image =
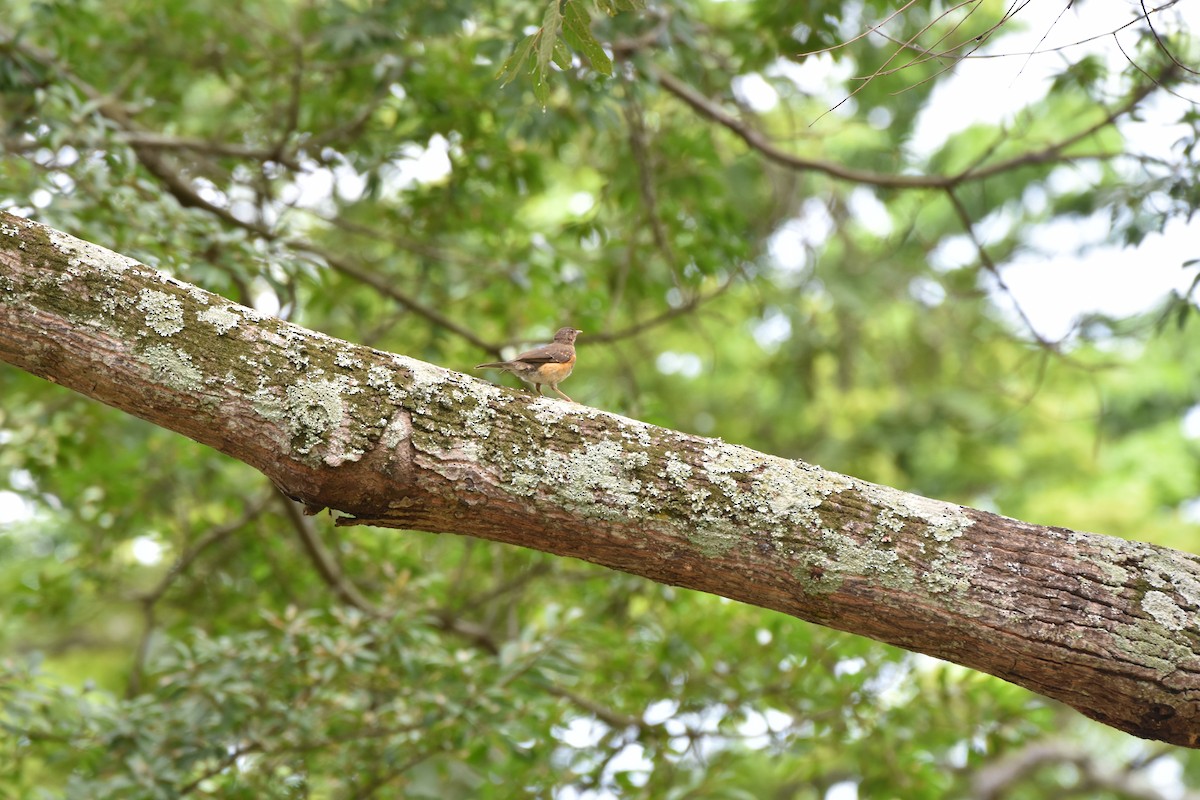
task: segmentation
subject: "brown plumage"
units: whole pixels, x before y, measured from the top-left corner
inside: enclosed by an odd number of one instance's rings
[[[541,386],[546,384],[562,397],[571,402],[575,402],[558,388],[558,384],[570,375],[576,360],[574,344],[576,338],[582,331],[569,327],[563,327],[557,331],[552,342],[522,353],[508,361],[484,363],[476,366],[476,369],[494,368],[509,371],[522,380],[535,386],[536,392],[541,396]]]

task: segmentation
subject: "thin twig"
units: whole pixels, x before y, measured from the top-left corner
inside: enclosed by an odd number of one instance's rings
[[[989,272],[1000,290],[1008,297],[1029,333],[1040,346],[1051,352],[1059,353],[1058,343],[1052,342],[1040,334],[1004,280],[997,266],[976,233],[974,223],[968,212],[952,188],[947,188],[946,193],[969,238],[975,246],[982,266]]]
[[[874,32],[878,32],[880,28],[915,5],[918,0],[909,0],[904,5],[894,11],[881,21],[870,26],[865,30],[852,38],[831,46],[798,54],[798,58],[802,59],[810,56],[823,54],[847,47],[855,42],[867,37]]]
[[[638,185],[647,220],[649,224],[656,247],[664,259],[673,282],[679,291],[683,293],[684,289],[679,273],[677,257],[669,241],[659,210],[652,165],[645,139],[644,119],[636,99],[632,99],[626,107],[626,118],[629,124],[629,136],[631,152],[638,171]]]
[[[682,303],[645,320],[633,323],[619,330],[587,336],[588,342],[613,342],[633,337],[676,318],[686,315],[723,294],[744,274],[743,268],[739,266],[728,273],[724,281],[715,289],[707,293],[696,293]]]
[[[277,496],[289,521],[301,542],[303,548],[316,569],[317,573],[342,601],[372,617],[381,617],[385,614],[366,598],[353,583],[345,576],[340,567],[324,546],[309,517],[302,514],[297,504],[281,492],[277,492]]]
[[[649,76],[701,115],[725,127],[770,161],[794,170],[817,172],[839,180],[887,188],[913,188],[942,189],[980,180],[1021,167],[1082,158],[1115,158],[1121,153],[1063,155],[1064,150],[1104,128],[1131,111],[1156,88],[1154,82],[1138,87],[1127,100],[1088,128],[1039,150],[1028,152],[985,167],[975,166],[954,175],[911,175],[875,172],[853,168],[833,162],[807,158],[783,151],[768,140],[762,133],[724,111],[718,104],[671,74],[651,65]]]
[[[1150,18],[1150,12],[1146,10],[1145,0],[1140,0],[1140,6],[1149,29],[1159,47],[1171,62],[1178,68],[1188,73],[1195,75],[1200,75],[1200,71],[1194,70],[1183,63],[1174,55],[1160,36]]]
[[[848,101],[869,85],[903,50],[942,19],[960,8],[974,4],[978,6],[979,0],[962,0],[962,2],[948,8],[915,33],[902,45],[898,47],[892,53],[874,73],[861,79],[863,82],[841,100],[814,119],[810,126]],[[968,18],[974,9],[967,14]]]

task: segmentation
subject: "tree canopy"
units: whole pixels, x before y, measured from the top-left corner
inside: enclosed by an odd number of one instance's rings
[[[1047,88],[1000,121],[962,125],[932,144],[921,132],[945,85],[972,59],[1001,53],[1023,16],[1000,5],[693,3],[514,4],[17,2],[0,27],[0,204],[237,301],[344,339],[466,371],[571,324],[584,331],[568,393],[585,405],[819,464],[860,478],[1035,522],[1091,530],[1197,552],[1199,359],[1191,297],[1181,293],[1136,316],[1088,315],[1063,340],[1046,337],[1007,291],[1006,266],[1036,250],[1038,231],[1101,217],[1138,271],[1138,244],[1195,211],[1196,46],[1170,4],[1133,19],[1121,38],[1125,61],[1067,57]],[[302,515],[258,473],[213,451],[9,367],[0,365],[0,485],[22,505],[0,528],[0,788],[17,796],[224,797],[550,796],[1037,797],[1076,789],[1119,798],[1200,786],[1195,752],[1140,743],[999,680],[772,612],[558,558],[468,538],[346,527]],[[1171,122],[1178,141],[1164,151],[1143,148],[1135,122]]]

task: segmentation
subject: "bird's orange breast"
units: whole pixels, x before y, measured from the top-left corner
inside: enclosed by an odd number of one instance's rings
[[[575,361],[574,355],[568,361],[560,363],[551,362],[540,365],[537,372],[542,383],[555,383],[564,379],[571,374]]]

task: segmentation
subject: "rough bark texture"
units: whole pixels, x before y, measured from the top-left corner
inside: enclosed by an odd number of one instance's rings
[[[171,278],[110,251],[16,217],[0,214],[0,359],[196,440],[254,466],[311,509],[335,508],[339,524],[366,524],[477,536],[582,559],[661,582],[721,595],[979,669],[1069,704],[1094,719],[1142,737],[1200,748],[1200,556],[1101,535],[1038,526],[902,492],[715,440],[686,435],[564,401],[532,398],[430,364],[340,341],[261,314]]]

